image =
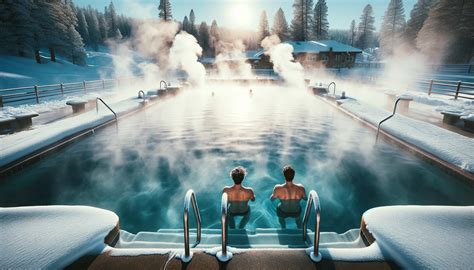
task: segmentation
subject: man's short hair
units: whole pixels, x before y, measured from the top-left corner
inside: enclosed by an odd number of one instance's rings
[[[283,169],[283,173],[286,181],[292,181],[294,179],[295,173],[295,172],[291,165],[286,165]]]
[[[246,169],[244,167],[240,166],[239,166],[235,168],[230,172],[230,175],[233,180],[236,185],[237,183],[237,185],[242,183],[247,173]]]

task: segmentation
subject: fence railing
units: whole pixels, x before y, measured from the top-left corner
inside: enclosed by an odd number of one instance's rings
[[[428,95],[432,95],[432,94],[448,96],[454,97],[454,99],[462,98],[467,99],[474,100],[474,83],[471,83],[459,81],[437,80],[421,80],[417,82],[419,89],[426,89]]]
[[[461,74],[467,74],[474,73],[474,65],[470,64],[444,64],[442,65],[428,65],[427,67],[431,69],[433,71],[446,73]],[[383,68],[385,65],[385,63],[377,62],[356,62],[354,66],[354,67],[359,68],[369,68],[374,69]]]
[[[105,79],[103,80],[98,80],[69,83],[65,83],[46,85],[39,85],[4,89],[0,89],[0,107],[7,105],[38,104],[42,101],[49,98],[70,95],[74,95],[82,93],[85,94],[92,92],[107,90],[111,90],[120,85],[120,80],[116,79]]]

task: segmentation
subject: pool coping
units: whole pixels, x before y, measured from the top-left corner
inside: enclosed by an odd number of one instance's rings
[[[149,99],[146,105],[140,105],[124,113],[117,116],[117,121],[113,118],[95,126],[87,128],[69,135],[59,140],[40,148],[9,163],[0,167],[0,181],[1,181],[8,176],[22,170],[27,166],[55,152],[64,148],[82,138],[89,135],[94,134],[95,130],[105,127],[114,123],[118,124],[118,119],[122,119],[146,109],[152,105],[157,104],[161,99],[169,97],[166,94],[164,97],[153,100]]]
[[[466,183],[474,186],[474,174],[466,171],[453,164],[446,161],[410,143],[405,141],[386,131],[380,128],[379,134],[386,140],[411,153],[429,163],[436,166],[449,174],[461,179]],[[336,100],[332,101],[318,95],[313,95],[320,100],[336,108],[347,115],[357,120],[363,124],[371,128],[375,133],[377,130],[377,126],[376,126],[353,113],[345,109],[337,104]]]

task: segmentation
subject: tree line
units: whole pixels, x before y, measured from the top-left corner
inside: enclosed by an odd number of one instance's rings
[[[0,53],[25,57],[34,57],[37,63],[43,62],[39,51],[47,48],[51,61],[56,62],[56,55],[60,55],[75,64],[84,65],[86,56],[85,46],[90,46],[96,50],[108,39],[120,39],[131,36],[132,26],[131,19],[121,15],[117,15],[112,2],[105,8],[104,13],[90,7],[84,8],[77,8],[71,0],[17,0],[15,1],[0,1]]]

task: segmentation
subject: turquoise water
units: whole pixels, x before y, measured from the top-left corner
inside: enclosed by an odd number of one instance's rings
[[[0,206],[67,204],[90,205],[112,210],[119,215],[122,228],[131,232],[152,231],[162,228],[182,228],[183,197],[187,189],[194,188],[205,228],[219,228],[221,189],[230,184],[229,171],[237,165],[245,166],[249,173],[243,184],[255,189],[256,201],[250,203],[252,210],[248,228],[279,226],[275,208],[277,203],[269,200],[274,185],[283,182],[281,170],[284,165],[292,164],[296,170],[295,182],[304,184],[307,190],[316,189],[319,194],[322,208],[321,230],[341,232],[359,227],[362,213],[369,208],[386,205],[413,204],[474,205],[474,188],[400,149],[383,141],[374,147],[375,133],[304,91],[274,87],[253,86],[253,95],[249,97],[248,88],[238,88],[213,86],[205,90],[191,90],[152,106],[144,111],[120,120],[117,128],[112,125],[72,144],[0,182]],[[293,220],[288,220],[288,227],[295,227]]]

